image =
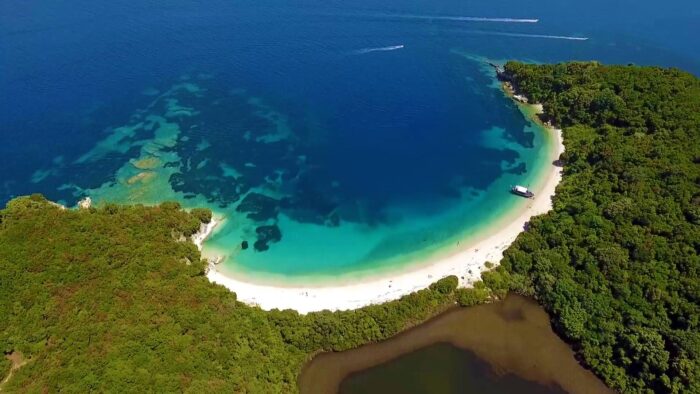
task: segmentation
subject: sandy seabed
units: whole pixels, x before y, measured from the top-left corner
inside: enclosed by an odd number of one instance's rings
[[[535,195],[514,219],[473,242],[465,242],[463,247],[457,252],[395,272],[382,274],[378,277],[357,278],[356,283],[308,286],[286,286],[255,283],[237,278],[218,270],[216,264],[210,263],[207,275],[210,281],[224,286],[237,294],[237,300],[250,305],[255,305],[265,310],[278,309],[292,309],[302,313],[325,310],[349,310],[393,300],[427,287],[439,279],[451,275],[459,277],[459,286],[469,286],[479,279],[482,271],[486,270],[485,263],[490,262],[496,264],[501,260],[504,251],[524,229],[531,217],[545,213],[552,209],[552,198],[561,179],[561,168],[553,163],[540,186],[534,191]],[[549,129],[555,139],[551,153],[552,162],[556,161],[564,150],[561,131],[557,129]],[[219,222],[215,218],[192,238],[201,251],[204,240],[208,237]]]

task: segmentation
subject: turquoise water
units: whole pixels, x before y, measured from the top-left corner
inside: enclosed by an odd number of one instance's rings
[[[325,180],[314,175],[314,155],[328,148],[325,142],[316,144],[295,133],[287,117],[257,97],[239,89],[222,93],[209,75],[184,76],[166,89],[148,88],[141,92],[148,104],[129,115],[127,124],[111,126],[105,138],[75,160],[76,165],[90,166],[111,163],[114,177],[96,187],[84,188],[78,183],[63,183],[58,189],[72,191],[74,196],[89,196],[98,204],[111,201],[152,204],[173,199],[188,207],[208,207],[225,220],[205,245],[205,255],[227,258],[221,269],[240,274],[273,276],[277,279],[300,281],[343,274],[362,274],[415,262],[490,228],[496,219],[525,205],[527,201],[508,194],[508,187],[514,183],[537,184],[539,175],[551,166],[551,137],[546,130],[530,123],[501,92],[492,72],[481,60],[454,53],[457,60],[480,67],[488,84],[478,87],[497,102],[502,111],[522,123],[523,128],[517,131],[530,138],[525,145],[514,140],[504,128],[497,126],[471,134],[474,153],[497,169],[495,178],[483,188],[469,187],[456,175],[440,192],[416,190],[415,194],[427,193],[429,200],[406,195],[378,207],[366,206],[374,202],[360,197],[343,202],[342,178],[311,187],[330,187],[331,203],[305,190],[306,184]],[[233,135],[215,133],[217,119],[240,132]],[[279,239],[264,237],[261,228],[279,233]],[[479,168],[470,169],[466,158],[460,171],[479,173]],[[239,116],[231,116],[231,110],[241,110]],[[309,205],[319,199],[322,206]],[[43,177],[41,170],[34,177]]]
[[[0,200],[37,191],[69,205],[88,195],[98,202],[153,203],[176,199],[186,207],[207,206],[227,219],[205,246],[206,254],[228,256],[223,270],[290,280],[365,273],[405,265],[448,250],[489,230],[527,202],[506,192],[513,183],[536,185],[551,162],[548,134],[534,125],[500,91],[483,59],[520,59],[544,62],[577,59],[671,65],[697,72],[699,56],[687,34],[696,30],[697,7],[634,2],[635,7],[611,6],[602,1],[564,6],[552,1],[525,7],[519,2],[375,2],[332,2],[162,1],[53,4],[11,0],[0,4],[0,118],[3,129],[0,144]]]

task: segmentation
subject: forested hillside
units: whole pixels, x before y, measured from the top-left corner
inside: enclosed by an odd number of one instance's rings
[[[12,200],[0,215],[0,349],[7,355],[19,352],[28,360],[0,390],[38,392],[224,392],[287,393],[297,391],[296,380],[302,364],[312,353],[322,350],[342,350],[385,338],[436,313],[451,303],[455,297],[456,277],[447,278],[432,287],[394,302],[350,312],[324,312],[301,316],[291,311],[266,312],[237,302],[235,294],[220,286],[211,284],[204,275],[205,266],[196,247],[185,239],[199,229],[201,220],[210,221],[210,212],[202,210],[186,213],[175,203],[165,203],[157,207],[122,207],[111,205],[99,209],[81,210],[64,210],[37,195]],[[2,358],[0,383],[9,371],[10,364]]]
[[[700,80],[676,69],[627,66],[604,66],[594,63],[573,63],[553,65],[531,65],[509,62],[504,69],[517,90],[544,107],[544,120],[563,126],[566,150],[563,182],[558,186],[553,212],[534,219],[528,232],[522,234],[507,251],[501,267],[485,279],[495,288],[506,286],[536,297],[548,310],[559,333],[572,343],[586,364],[614,388],[623,392],[700,392],[700,127]]]

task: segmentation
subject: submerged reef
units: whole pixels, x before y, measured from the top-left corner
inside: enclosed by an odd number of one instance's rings
[[[258,251],[264,251],[269,249],[268,243],[272,243],[279,242],[282,237],[281,232],[278,226],[274,225],[264,225],[266,226],[261,226],[256,229],[256,232],[258,236],[258,240],[254,244],[255,249]]]
[[[305,115],[287,103],[276,103],[250,94],[244,89],[224,89],[211,78],[203,79],[189,77],[165,86],[149,88],[132,100],[141,108],[105,117],[102,138],[90,149],[74,159],[61,158],[54,168],[38,171],[33,179],[37,182],[62,182],[56,186],[67,202],[89,196],[98,204],[105,202],[153,204],[173,199],[188,207],[206,206],[233,217],[238,235],[238,251],[248,250],[248,240],[255,251],[262,252],[281,240],[284,229],[279,226],[281,215],[297,223],[337,228],[343,222],[364,224],[370,227],[397,219],[388,215],[386,209],[399,199],[422,198],[425,193],[436,193],[436,198],[454,199],[472,195],[468,191],[485,187],[503,171],[521,175],[526,172],[526,164],[520,161],[517,152],[497,145],[483,147],[479,173],[472,172],[463,156],[454,155],[455,162],[443,161],[453,153],[437,155],[429,162],[401,161],[411,157],[420,146],[389,145],[361,137],[342,134],[328,139],[316,122],[305,123]],[[465,136],[448,134],[454,141],[430,141],[433,146],[452,146],[464,143]],[[398,152],[394,158],[382,157],[382,149]],[[98,114],[91,114],[90,127],[97,127]],[[357,158],[345,157],[347,152],[360,152]],[[118,119],[127,119],[126,124],[119,124]],[[410,163],[412,170],[402,168]]]

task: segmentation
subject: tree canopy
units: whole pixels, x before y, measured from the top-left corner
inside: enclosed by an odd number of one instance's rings
[[[561,158],[565,162],[563,182],[557,188],[553,212],[533,219],[530,227],[506,252],[500,268],[490,275],[500,280],[494,287],[504,286],[504,277],[509,279],[508,287],[535,296],[548,310],[559,333],[573,344],[584,362],[613,388],[625,392],[700,392],[700,142],[700,80],[676,69],[628,66],[605,66],[595,63],[571,63],[552,65],[534,65],[511,62],[504,67],[516,90],[535,102],[543,103],[545,120],[562,126],[566,151]]]
[[[204,275],[206,266],[195,246],[184,240],[199,229],[201,220],[210,220],[210,213],[201,210],[185,213],[177,203],[164,203],[157,207],[107,205],[103,208],[84,210],[64,210],[36,195],[12,200],[0,214],[0,317],[0,348],[6,354],[21,352],[30,360],[14,373],[3,389],[30,392],[143,392],[144,388],[155,388],[159,391],[220,392],[293,392],[297,390],[296,379],[303,363],[315,352],[327,350],[343,350],[386,338],[433,315],[455,301],[456,278],[448,278],[427,289],[393,302],[346,312],[320,312],[302,316],[291,310],[266,312],[237,302],[235,294],[220,286],[210,283]],[[6,376],[11,364],[3,357],[0,371]]]

